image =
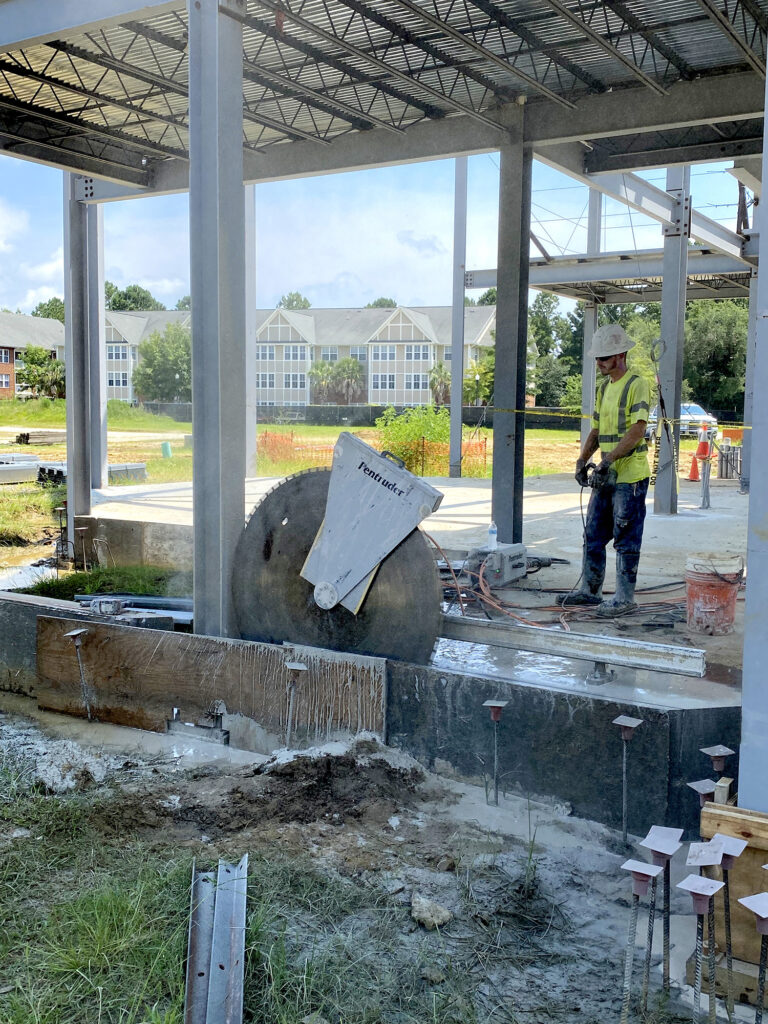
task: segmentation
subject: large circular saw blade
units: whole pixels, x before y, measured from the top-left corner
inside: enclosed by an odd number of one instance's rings
[[[299,575],[323,519],[331,470],[311,470],[289,477],[267,493],[255,509],[237,545],[233,578],[233,598],[241,637],[272,643],[290,642],[329,649],[385,657],[425,664],[430,656],[441,624],[441,591],[435,563],[427,541],[417,528],[400,543],[381,563],[357,616],[340,605],[326,611],[315,603],[313,586]]]

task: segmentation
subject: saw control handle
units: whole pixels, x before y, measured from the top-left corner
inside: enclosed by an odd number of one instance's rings
[[[388,450],[385,450],[380,453],[381,457],[386,458],[392,461],[400,467],[400,468],[405,469],[406,465],[404,460]]]

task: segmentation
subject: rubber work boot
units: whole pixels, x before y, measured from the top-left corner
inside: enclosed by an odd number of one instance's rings
[[[633,553],[627,554],[617,553],[616,560],[616,591],[612,600],[603,602],[596,610],[596,616],[610,618],[629,614],[637,609],[637,605],[634,600],[634,595],[639,559],[639,553]]]
[[[563,594],[556,595],[556,603],[564,607],[579,606],[590,606],[601,605],[602,599],[601,595],[597,594],[593,594],[588,591],[578,590]]]

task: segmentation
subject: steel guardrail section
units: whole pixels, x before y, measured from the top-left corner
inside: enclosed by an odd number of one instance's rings
[[[247,882],[248,858],[246,853],[236,866],[219,860],[215,884],[213,872],[197,872],[193,863],[189,937],[185,999],[184,1024],[242,1024],[243,1005]]]
[[[703,677],[706,670],[705,650],[668,645],[644,643],[628,639],[570,632],[540,627],[494,622],[467,617],[443,615],[440,635],[444,638],[576,659],[681,675]]]

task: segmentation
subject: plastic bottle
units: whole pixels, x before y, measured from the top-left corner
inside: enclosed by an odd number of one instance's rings
[[[495,522],[491,522],[488,531],[488,550],[496,550],[497,546],[497,528]]]

